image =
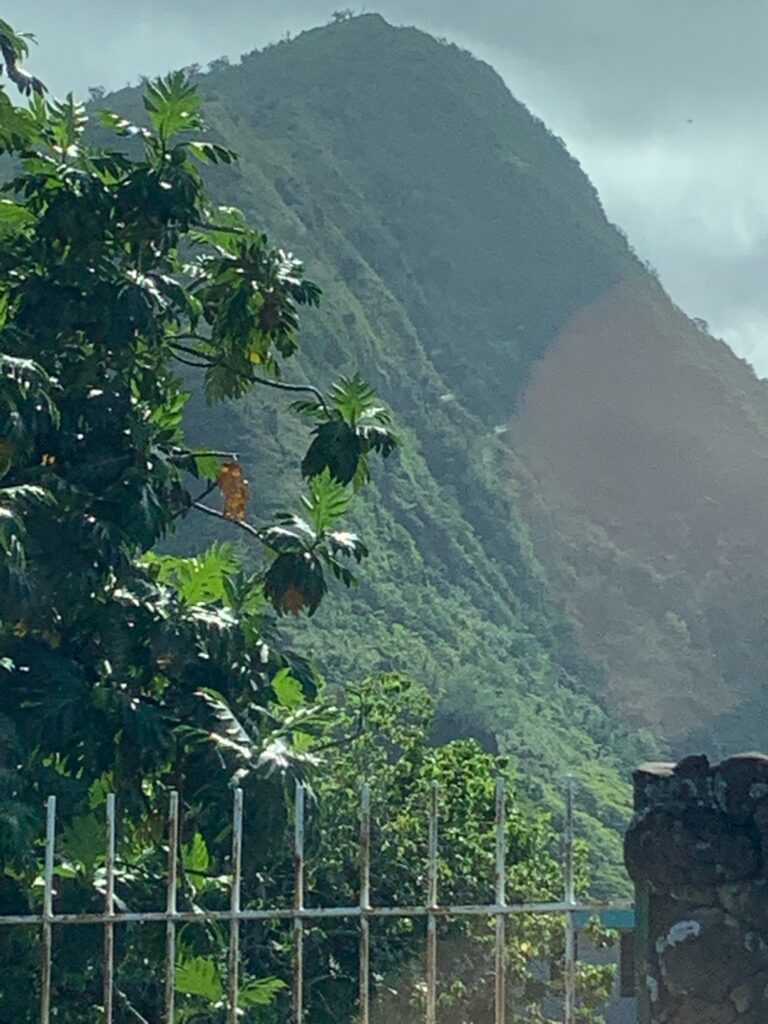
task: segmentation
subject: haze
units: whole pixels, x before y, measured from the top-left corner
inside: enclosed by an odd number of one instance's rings
[[[625,230],[635,248],[656,267],[673,299],[691,315],[703,318],[763,375],[768,375],[768,300],[765,287],[768,246],[768,187],[764,171],[768,155],[766,96],[768,73],[763,44],[768,35],[768,6],[761,0],[642,0],[479,0],[469,5],[457,0],[380,0],[373,8],[395,23],[413,24],[463,45],[496,67],[513,93],[567,142],[598,188],[610,218]],[[231,58],[330,19],[331,0],[296,0],[289,6],[242,0],[165,0],[161,1],[75,0],[64,6],[51,0],[6,0],[2,15],[19,30],[35,32],[40,43],[33,53],[33,66],[59,95],[71,89],[83,96],[92,84],[116,89],[147,75],[228,54]]]

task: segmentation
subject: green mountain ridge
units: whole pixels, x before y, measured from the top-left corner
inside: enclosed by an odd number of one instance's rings
[[[322,308],[303,319],[304,354],[294,373],[325,386],[342,373],[360,369],[395,411],[405,442],[399,457],[384,466],[357,509],[357,524],[374,543],[357,590],[321,610],[322,650],[313,623],[287,624],[297,646],[317,655],[331,681],[345,682],[382,669],[400,669],[441,693],[439,736],[473,735],[514,760],[527,793],[558,811],[564,772],[579,779],[579,827],[592,846],[601,892],[619,892],[624,884],[618,834],[629,811],[629,769],[640,757],[658,752],[648,728],[666,745],[734,710],[726,673],[712,669],[713,630],[702,626],[709,591],[736,593],[714,587],[705,534],[681,545],[672,528],[656,531],[652,503],[636,516],[637,494],[657,470],[666,440],[644,421],[642,396],[632,404],[632,375],[663,381],[670,362],[717,385],[717,401],[730,409],[756,454],[768,434],[768,401],[751,371],[679,313],[605,216],[594,188],[562,144],[515,99],[491,67],[416,30],[394,28],[373,14],[306,32],[199,78],[212,135],[241,153],[240,165],[210,173],[216,195],[292,246],[325,292]],[[193,402],[190,439],[238,450],[254,486],[254,515],[295,502],[282,468],[299,455],[300,426],[270,394],[213,410]],[[667,475],[686,472],[685,422],[667,426],[679,456]],[[667,520],[684,522],[701,488],[682,491]],[[679,703],[694,699],[701,666],[710,667],[697,713],[681,713]],[[187,521],[196,541],[222,535],[210,521]],[[637,439],[610,458],[605,446],[615,436]],[[114,104],[135,113],[138,94],[124,91]],[[593,381],[608,389],[602,406],[590,390]],[[624,533],[642,520],[642,540]],[[693,388],[706,411],[706,386]],[[588,418],[596,406],[605,412],[601,423]],[[624,332],[633,316],[642,328]]]

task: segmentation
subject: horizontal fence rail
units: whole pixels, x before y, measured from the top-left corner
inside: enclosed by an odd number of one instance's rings
[[[229,909],[177,909],[179,849],[179,794],[170,793],[167,827],[168,852],[165,909],[135,912],[116,910],[115,889],[116,806],[114,794],[107,797],[105,820],[105,879],[103,912],[90,913],[56,913],[55,908],[56,797],[47,798],[42,911],[38,914],[0,915],[0,927],[39,927],[41,936],[40,1023],[50,1024],[53,1013],[51,1000],[53,929],[65,926],[100,926],[103,930],[103,1021],[113,1024],[115,985],[115,928],[130,923],[164,923],[166,927],[164,975],[164,1024],[174,1023],[175,1001],[176,926],[189,923],[221,922],[229,925],[226,996],[228,1024],[239,1021],[240,927],[251,922],[288,920],[293,930],[292,1024],[306,1024],[304,988],[304,931],[308,922],[335,919],[356,919],[359,930],[359,1023],[370,1024],[370,923],[371,919],[426,918],[425,982],[426,1024],[437,1024],[437,925],[440,918],[483,917],[495,922],[494,959],[494,1024],[506,1024],[506,928],[509,917],[526,914],[564,915],[566,926],[563,1014],[564,1024],[575,1024],[577,1011],[577,915],[628,908],[599,901],[579,902],[575,898],[573,784],[567,781],[563,841],[563,901],[506,902],[506,800],[504,779],[497,779],[495,797],[495,846],[494,901],[486,904],[444,905],[438,899],[439,807],[437,783],[431,786],[428,814],[427,888],[425,905],[371,905],[371,803],[369,786],[361,787],[359,823],[359,902],[353,906],[305,907],[305,787],[296,785],[294,844],[294,906],[259,909],[241,908],[243,817],[243,792],[236,788],[233,803],[230,896]]]

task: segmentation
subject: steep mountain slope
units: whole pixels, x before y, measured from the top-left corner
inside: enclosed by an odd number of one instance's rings
[[[620,827],[627,808],[626,767],[639,753],[593,697],[602,687],[552,601],[513,500],[516,486],[501,428],[532,362],[573,312],[611,284],[611,257],[592,237],[605,222],[592,187],[562,147],[516,103],[492,70],[414,30],[395,30],[378,17],[370,16],[309,33],[203,79],[208,121],[243,157],[236,177],[224,172],[215,182],[222,200],[235,203],[303,256],[326,293],[320,313],[306,318],[304,371],[323,382],[359,366],[396,411],[407,441],[397,461],[385,466],[359,515],[361,529],[376,541],[357,592],[321,611],[322,645],[316,649],[331,678],[348,681],[382,668],[401,668],[442,692],[440,735],[473,734],[516,760],[531,794],[557,808],[563,772],[573,770],[583,779],[584,830],[590,832],[606,885],[619,885],[620,857],[613,829]],[[291,419],[262,395],[247,411],[198,410],[192,429],[243,452],[252,479],[278,473],[291,449]],[[279,492],[256,497],[270,509],[296,497]],[[294,629],[298,644],[316,645],[316,635],[302,625]],[[547,283],[566,237],[567,255],[554,281]],[[277,414],[280,438],[268,431]],[[520,136],[524,141],[517,156],[511,142]]]
[[[515,446],[537,478],[523,505],[553,583],[580,624],[584,648],[606,669],[608,703],[625,721],[646,725],[672,742],[680,754],[694,741],[721,751],[764,746],[768,607],[768,388],[722,344],[706,334],[673,307],[656,282],[632,272],[570,320],[536,368],[514,423]]]
[[[618,829],[628,809],[627,768],[643,753],[654,753],[648,735],[641,744],[617,723],[652,727],[666,741],[734,707],[758,679],[760,613],[751,602],[765,581],[761,489],[747,484],[762,472],[768,408],[762,385],[720,344],[705,336],[673,307],[604,215],[592,185],[565,149],[508,91],[495,72],[458,49],[368,15],[312,31],[200,78],[208,119],[218,137],[242,153],[239,169],[211,175],[217,194],[299,252],[326,293],[323,308],[305,318],[305,354],[295,372],[326,384],[341,372],[360,367],[395,410],[407,441],[398,460],[384,467],[358,513],[359,526],[376,541],[359,590],[321,611],[322,659],[330,677],[343,682],[380,669],[401,668],[441,693],[440,735],[472,734],[515,759],[529,792],[557,808],[560,776],[569,769],[581,779],[582,823],[603,866],[604,888],[620,886]],[[292,502],[279,469],[299,452],[295,424],[270,395],[240,407],[191,410],[192,434],[241,451],[263,510]],[[298,644],[311,649],[320,635],[304,624],[292,626]],[[721,543],[736,513],[744,526],[734,543]],[[126,112],[138,105],[135,92],[115,97]],[[209,520],[189,527],[211,537]]]

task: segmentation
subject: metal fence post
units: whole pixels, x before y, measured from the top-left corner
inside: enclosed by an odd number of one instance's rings
[[[366,912],[370,907],[370,854],[371,832],[370,787],[365,783],[360,790],[360,825],[359,848],[360,892],[360,909],[359,992],[360,1024],[369,1024],[370,1008],[370,925]]]
[[[294,909],[293,925],[294,931],[293,1024],[302,1024],[304,1013],[304,924],[302,914],[304,910],[304,827],[305,789],[302,783],[297,783],[295,793],[294,866],[295,870]]]
[[[41,1024],[50,1024],[51,994],[53,886],[56,813],[56,796],[49,796],[46,805],[46,835],[45,846],[42,939],[41,990],[40,1019]]]
[[[175,1008],[175,970],[176,948],[176,929],[175,916],[177,912],[177,886],[179,819],[179,806],[178,793],[174,791],[170,793],[167,831],[168,837],[167,884],[166,893],[166,940],[165,963],[164,1018],[166,1024],[174,1024]]]
[[[114,890],[116,830],[116,817],[115,794],[108,794],[106,801],[106,849],[105,872],[105,913],[108,919],[104,926],[104,958],[103,1001],[104,1005],[103,1016],[105,1024],[112,1024],[113,1018],[114,984],[114,924],[111,920],[114,916]]]
[[[436,910],[438,903],[438,783],[432,782],[430,789],[428,837],[428,882],[427,907]],[[426,1024],[436,1024],[437,970],[437,919],[435,913],[428,913],[427,920],[426,997]]]
[[[565,902],[570,906],[575,906],[574,840],[574,778],[569,774],[565,780],[564,858],[564,874]],[[576,1024],[576,924],[574,911],[569,909],[566,913],[566,924],[564,978],[565,999],[564,1012],[564,1024]]]
[[[236,1024],[238,1016],[239,965],[240,949],[240,925],[239,916],[241,909],[242,849],[243,811],[243,790],[238,788],[234,791],[233,814],[232,850],[231,859],[232,875],[230,901],[230,936],[228,966],[228,1024]]]
[[[505,1024],[506,1014],[506,917],[504,911],[506,907],[506,807],[505,782],[503,778],[498,778],[496,782],[496,808],[495,812],[496,830],[495,889],[495,900],[498,911],[496,917],[495,956],[495,1024]]]

